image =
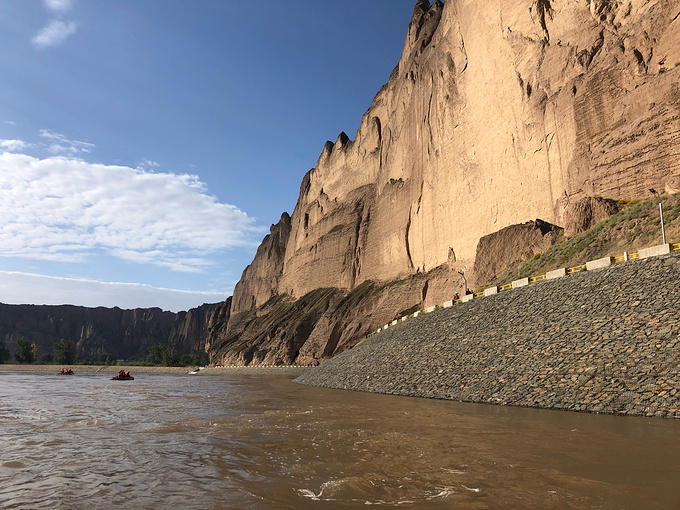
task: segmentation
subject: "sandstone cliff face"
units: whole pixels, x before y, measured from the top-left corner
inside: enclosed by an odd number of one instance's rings
[[[645,197],[650,186],[672,192],[680,191],[680,0],[517,0],[512,2],[464,0],[417,1],[400,60],[363,117],[354,141],[343,133],[325,145],[315,167],[304,176],[295,210],[274,225],[234,291],[230,323],[210,338],[216,358],[238,363],[299,361],[312,364],[356,343],[363,335],[398,316],[405,309],[440,303],[463,289],[462,271],[472,286],[482,284],[504,267],[545,249],[555,235],[521,225],[536,218],[565,228],[566,236],[580,232],[616,210],[615,200]],[[341,308],[339,303],[363,284],[374,286],[352,312]],[[384,283],[399,280],[401,286],[413,276],[420,284],[398,291]]]
[[[448,264],[452,268],[471,268],[480,237],[536,217],[561,226],[575,222],[571,215],[576,202],[596,196],[625,200],[646,195],[648,187],[675,190],[680,177],[680,1],[518,0],[513,2],[462,0],[445,2],[417,1],[400,61],[364,116],[353,142],[342,132],[334,143],[327,142],[315,167],[305,176],[294,212],[274,226],[234,292],[232,314],[259,306],[275,295],[286,294],[296,299],[321,286],[352,290],[366,280],[387,281]],[[453,288],[461,284],[449,275]]]
[[[20,305],[0,304],[0,336],[13,354],[16,340],[23,336],[36,344],[39,356],[53,352],[53,344],[64,338],[68,338],[76,342],[78,355],[86,359],[109,353],[116,359],[143,359],[148,353],[148,348],[155,344],[165,344],[178,353],[198,353],[206,351],[206,340],[210,327],[214,328],[225,319],[224,304],[206,305],[177,314],[156,308],[127,310],[116,308],[89,308],[67,305],[56,306]]]

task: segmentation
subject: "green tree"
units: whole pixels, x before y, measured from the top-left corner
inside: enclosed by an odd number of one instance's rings
[[[10,360],[10,353],[8,349],[5,344],[4,340],[0,340],[0,364],[3,364]]]
[[[209,357],[206,352],[202,352],[198,354],[186,354],[182,355],[181,359],[181,363],[185,366],[203,366],[209,364]]]
[[[70,339],[66,338],[62,338],[58,343],[54,344],[53,348],[54,354],[54,359],[56,363],[61,364],[73,364],[76,359],[76,344]]]
[[[163,357],[162,364],[165,366],[181,366],[181,361],[179,356],[174,351],[165,346],[164,345],[165,349],[163,353]]]
[[[54,362],[54,355],[51,353],[47,353],[38,357],[37,362],[41,364],[50,364]]]
[[[149,349],[149,353],[146,359],[147,363],[155,365],[161,365],[163,362],[163,356],[166,349],[167,351],[167,346],[160,344],[154,344]]]
[[[147,363],[155,365],[170,366],[182,366],[182,361],[179,355],[165,344],[155,344],[149,348],[149,353],[146,359]]]
[[[15,358],[17,362],[29,364],[34,362],[36,358],[35,356],[37,349],[34,343],[32,343],[24,337],[22,337],[16,341],[16,349]]]
[[[106,365],[112,365],[115,361],[113,357],[110,353],[102,353],[92,358],[90,358],[89,363],[93,364]]]

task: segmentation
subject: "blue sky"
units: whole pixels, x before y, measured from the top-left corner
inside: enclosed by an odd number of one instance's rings
[[[342,130],[353,139],[363,113],[398,61],[415,0],[346,0],[341,3],[315,0],[261,0],[255,3],[225,0],[0,0],[0,302],[160,308],[176,311],[228,298],[246,265],[251,262],[259,242],[284,211],[293,212],[303,174],[314,166],[326,140],[334,140]]]

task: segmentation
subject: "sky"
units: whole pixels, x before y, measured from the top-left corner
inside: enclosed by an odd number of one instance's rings
[[[315,0],[105,0],[0,0],[0,302],[14,304],[65,304],[129,308],[152,307],[178,311],[227,299],[264,236],[285,210],[292,214],[302,177],[316,162],[326,140],[334,141],[342,130],[353,139],[364,113],[398,61],[416,0],[345,0],[341,3]]]

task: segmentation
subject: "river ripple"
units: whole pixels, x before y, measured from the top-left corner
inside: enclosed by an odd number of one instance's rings
[[[140,374],[131,382],[112,381],[102,374],[78,374],[68,377],[45,373],[0,372],[0,508],[99,508],[114,504],[150,508],[236,508],[240,509],[345,508],[375,505],[415,508],[680,508],[677,488],[680,477],[680,421],[594,415],[467,404],[330,390],[296,385],[286,376],[232,374],[195,376]]]

